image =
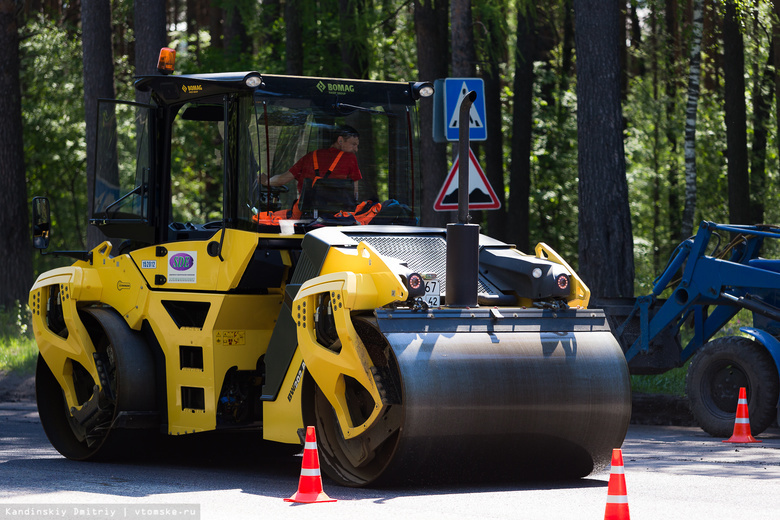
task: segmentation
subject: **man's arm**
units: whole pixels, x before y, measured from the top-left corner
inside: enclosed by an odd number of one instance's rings
[[[274,175],[269,180],[265,173],[261,174],[261,183],[265,186],[279,186],[284,185],[288,183],[294,179],[292,172],[288,171],[281,174]]]
[[[359,193],[358,185],[358,181],[356,180],[354,181],[353,182],[354,191],[354,195],[356,202],[358,199],[358,191]]]

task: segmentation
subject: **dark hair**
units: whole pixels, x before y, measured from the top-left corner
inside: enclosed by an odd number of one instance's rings
[[[353,137],[359,137],[359,133],[354,127],[347,125],[340,125],[335,127],[333,133],[333,142],[337,141],[338,137],[348,138]]]

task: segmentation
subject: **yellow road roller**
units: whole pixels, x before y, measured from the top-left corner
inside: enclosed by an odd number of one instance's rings
[[[321,464],[327,475],[344,486],[386,485],[435,479],[579,478],[607,465],[613,448],[622,446],[631,413],[628,365],[600,309],[588,309],[589,290],[563,259],[542,243],[530,255],[476,232],[473,244],[455,239],[454,230],[420,227],[421,181],[417,103],[432,93],[432,84],[268,75],[255,72],[179,75],[161,68],[161,73],[137,78],[134,87],[150,94],[149,103],[100,100],[91,221],[108,239],[90,251],[59,251],[76,262],[41,274],[30,291],[29,304],[39,351],[36,382],[39,416],[51,444],[65,457],[82,461],[110,456],[128,440],[154,431],[174,437],[228,429],[256,430],[261,439],[301,445],[306,426],[316,426]],[[46,249],[52,226],[48,199],[33,199],[34,245]]]

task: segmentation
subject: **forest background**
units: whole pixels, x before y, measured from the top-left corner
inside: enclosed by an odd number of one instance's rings
[[[24,302],[35,275],[69,260],[40,255],[30,247],[29,210],[33,194],[50,198],[54,217],[52,249],[83,250],[96,241],[87,231],[91,111],[97,97],[134,98],[133,75],[152,72],[161,45],[176,48],[178,73],[239,70],[319,76],[412,81],[451,77],[480,77],[485,80],[489,140],[472,146],[502,202],[501,210],[474,214],[484,233],[514,243],[527,252],[538,240],[548,243],[578,270],[597,296],[646,294],[678,242],[695,232],[699,220],[739,223],[778,222],[778,115],[778,6],[763,0],[222,0],[0,0],[0,229],[0,308]],[[424,225],[443,225],[450,215],[431,211],[432,203],[453,160],[454,147],[431,141],[431,106],[422,104]]]

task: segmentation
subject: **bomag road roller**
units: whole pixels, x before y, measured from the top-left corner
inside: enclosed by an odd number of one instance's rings
[[[612,449],[622,445],[630,417],[630,384],[626,360],[601,311],[588,308],[589,290],[563,259],[542,243],[529,255],[508,244],[477,234],[472,268],[447,266],[473,254],[448,241],[445,229],[419,227],[421,180],[417,103],[433,91],[430,83],[368,81],[271,75],[254,72],[182,75],[163,73],[136,78],[135,88],[150,95],[148,104],[100,99],[91,221],[108,239],[90,251],[59,251],[76,262],[41,274],[30,291],[34,331],[40,352],[35,379],[40,420],[51,443],[65,457],[81,460],[102,458],[149,431],[177,437],[215,430],[255,429],[261,439],[298,446],[306,426],[315,425],[322,468],[330,478],[347,487],[451,479],[582,477],[608,464]],[[290,183],[273,185],[309,152],[330,147],[336,130],[345,128],[360,141],[355,155],[361,175],[346,179],[322,159],[316,172],[287,177]],[[33,242],[40,250],[48,246],[51,217],[47,198],[33,199]],[[474,303],[454,302],[454,287],[462,280],[474,279]]]

